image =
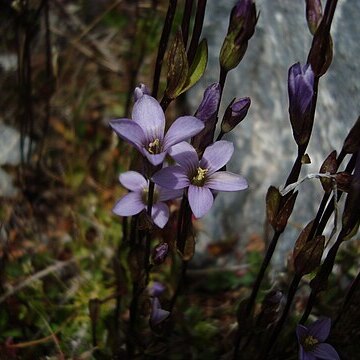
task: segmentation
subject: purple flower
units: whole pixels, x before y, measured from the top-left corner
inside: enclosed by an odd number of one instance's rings
[[[306,16],[309,29],[312,34],[316,34],[315,33],[322,19],[322,7],[321,0],[305,0],[306,2]]]
[[[172,147],[169,154],[179,165],[164,168],[157,172],[153,177],[154,182],[164,187],[174,190],[188,188],[188,198],[191,209],[196,218],[204,216],[210,209],[214,200],[212,190],[219,191],[235,191],[242,190],[247,188],[247,182],[242,176],[225,171],[219,171],[230,159],[234,150],[233,143],[226,141],[218,141],[206,148],[200,162],[195,149],[189,144],[185,142],[180,143]]]
[[[159,297],[165,290],[165,286],[161,283],[157,281],[154,281],[150,287],[148,289],[149,295],[153,297]]]
[[[222,122],[221,128],[224,133],[226,133],[230,131],[243,120],[246,116],[249,108],[251,104],[251,101],[249,97],[245,97],[237,100],[230,104],[226,110]]]
[[[170,314],[170,312],[165,310],[161,308],[161,305],[159,299],[155,296],[152,300],[152,308],[150,318],[150,322],[151,326],[155,326],[159,324],[168,318]]]
[[[134,93],[134,100],[135,102],[140,99],[143,95],[150,95],[150,91],[148,87],[144,84],[141,83],[135,88]]]
[[[131,216],[139,213],[143,210],[147,208],[148,190],[149,185],[147,180],[139,173],[134,171],[129,171],[120,175],[119,180],[122,185],[130,191],[130,192],[119,200],[113,208],[114,213],[121,216]],[[172,191],[156,186],[155,186],[152,210],[152,218],[154,222],[158,227],[163,228],[167,223],[169,216],[169,211],[168,207],[164,202],[164,201],[176,198],[182,195],[182,191]]]
[[[133,145],[155,166],[162,163],[169,149],[174,145],[195,135],[204,128],[204,124],[198,119],[192,116],[184,116],[177,119],[170,127],[165,136],[164,134],[165,128],[165,116],[163,111],[156,99],[148,95],[144,94],[135,102],[132,113],[132,120],[128,119],[117,119],[110,121],[110,125],[119,137],[129,142]]]
[[[242,41],[250,39],[254,33],[257,20],[256,9],[255,4],[253,0],[239,0],[235,6],[232,14],[234,18],[233,22],[242,22],[241,29],[241,33],[237,37],[239,42],[240,38]]]
[[[307,64],[302,67],[299,62],[289,68],[288,79],[289,108],[290,114],[294,114],[296,116],[300,116],[304,114],[309,108],[312,102],[313,94],[314,74],[309,64]]]
[[[298,340],[300,347],[299,356],[299,360],[314,360],[318,359],[331,360],[340,360],[340,358],[336,351],[331,345],[324,342],[328,337],[330,332],[331,324],[331,320],[328,318],[323,318],[316,321],[307,327],[302,325],[298,325],[296,331]]]

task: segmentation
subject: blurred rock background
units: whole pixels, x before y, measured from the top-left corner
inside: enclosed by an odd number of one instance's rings
[[[296,156],[297,149],[293,139],[288,117],[287,73],[290,66],[296,62],[305,63],[312,38],[307,26],[305,15],[305,1],[281,0],[258,0],[256,5],[260,15],[254,36],[249,42],[247,53],[238,67],[229,73],[225,86],[221,116],[227,104],[235,97],[251,97],[252,103],[247,117],[241,124],[227,139],[234,141],[236,148],[228,170],[244,175],[249,180],[249,191],[219,195],[211,212],[203,220],[207,234],[203,238],[214,239],[238,237],[240,242],[246,243],[251,235],[263,235],[265,216],[265,194],[270,185],[280,186],[284,184]],[[344,139],[359,114],[360,95],[359,86],[360,58],[360,44],[357,37],[360,32],[360,24],[357,17],[360,12],[360,2],[353,0],[339,1],[332,29],[334,44],[334,56],[332,65],[326,75],[321,78],[315,123],[308,151],[312,163],[303,167],[302,176],[319,171],[322,162],[333,149],[340,150]],[[209,1],[204,26],[203,36],[208,39],[209,49],[209,64],[204,77],[188,97],[194,109],[201,101],[203,90],[206,86],[218,80],[219,69],[218,56],[228,25],[228,15],[234,3],[233,1]],[[286,233],[278,246],[283,250],[277,253],[277,263],[282,259],[286,250],[290,249],[301,227],[311,220],[316,211],[323,192],[319,182],[311,179],[300,186],[300,193]]]

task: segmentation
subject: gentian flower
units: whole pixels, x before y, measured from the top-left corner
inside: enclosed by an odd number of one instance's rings
[[[152,308],[150,316],[150,322],[151,326],[155,326],[159,324],[168,318],[170,314],[170,312],[161,308],[160,300],[156,297],[155,296],[152,300]]]
[[[302,325],[298,325],[296,331],[298,340],[300,347],[299,356],[299,360],[314,360],[318,359],[331,360],[341,360],[335,349],[329,344],[325,343],[325,341],[328,337],[330,332],[331,324],[331,320],[328,318],[323,318],[316,321],[307,327]]]
[[[119,180],[122,185],[130,191],[130,192],[119,200],[113,209],[114,213],[121,216],[131,216],[139,213],[147,208],[148,192],[149,183],[140,173],[133,171],[128,171],[120,175]],[[171,191],[155,185],[151,217],[156,225],[161,228],[165,226],[169,217],[169,211],[168,207],[164,202],[164,201],[176,198],[182,195],[182,191]]]
[[[169,250],[169,246],[166,242],[162,242],[164,243],[161,243],[156,246],[155,247],[152,252],[152,257],[151,257],[154,264],[159,265],[164,262],[168,254]]]
[[[196,218],[204,216],[210,209],[214,200],[212,190],[219,191],[236,191],[248,188],[247,182],[242,176],[226,171],[219,171],[230,159],[234,150],[233,143],[226,141],[218,141],[206,148],[200,162],[196,151],[190,144],[183,142],[173,146],[169,153],[170,155],[179,165],[171,166],[162,169],[153,175],[153,181],[161,186],[176,190],[188,188],[188,198],[191,209]]]
[[[305,113],[308,109],[311,103],[313,96],[314,73],[311,68],[311,65],[307,64],[302,67],[299,62],[290,67],[288,75],[288,82],[289,104],[289,112],[300,115]]]
[[[312,128],[312,122],[313,120],[310,114],[311,105],[314,93],[313,89],[314,83],[314,74],[309,64],[307,64],[302,67],[299,62],[289,68],[288,79],[289,109],[290,119],[295,140],[299,145],[307,142],[310,136]]]
[[[204,124],[198,119],[192,116],[183,116],[178,118],[170,127],[164,136],[165,126],[165,115],[158,101],[145,93],[135,102],[132,113],[132,120],[128,119],[117,119],[110,121],[110,125],[119,137],[129,142],[137,148],[148,160],[152,164],[156,166],[162,163],[169,149],[174,145],[195,135],[204,128]]]

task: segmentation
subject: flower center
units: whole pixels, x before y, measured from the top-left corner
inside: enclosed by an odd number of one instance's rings
[[[207,171],[208,173],[208,169],[204,169],[200,167],[198,167],[195,174],[192,179],[191,182],[193,185],[199,186],[203,186],[205,182],[206,176]]]
[[[149,149],[147,149],[150,154],[156,154],[160,153],[160,141],[159,139],[155,139],[154,141],[149,143],[148,148]]]
[[[314,349],[319,342],[317,339],[310,335],[308,336],[306,336],[303,340],[303,346],[305,351],[310,351],[314,350]]]

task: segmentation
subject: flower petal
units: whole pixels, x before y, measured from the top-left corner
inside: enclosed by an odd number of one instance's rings
[[[168,152],[162,152],[158,154],[150,154],[144,147],[141,152],[148,160],[152,165],[156,166],[161,164],[164,160],[167,153]]]
[[[152,206],[152,218],[154,222],[159,228],[163,228],[166,224],[168,222],[169,216],[169,209],[167,205],[162,202],[158,202]]]
[[[187,173],[193,173],[199,165],[199,161],[197,153],[193,146],[188,143],[184,141],[171,147],[169,154],[178,164],[185,168]]]
[[[224,171],[216,172],[209,176],[206,182],[206,186],[213,190],[226,191],[237,191],[246,189],[248,186],[246,179],[239,175],[230,172]]]
[[[146,207],[141,198],[141,193],[139,192],[130,192],[130,193],[126,195],[117,202],[113,209],[114,213],[120,216],[129,216],[134,215],[139,213]]]
[[[193,116],[182,116],[175,120],[175,121],[170,127],[165,136],[163,145],[163,149],[165,150],[178,143],[188,139],[199,133],[205,126],[202,121]]]
[[[309,334],[321,342],[325,341],[329,335],[331,327],[331,319],[329,318],[321,318],[316,321],[310,325],[308,327]]]
[[[162,169],[155,173],[152,178],[155,183],[165,188],[170,189],[183,189],[189,186],[190,182],[185,171],[185,169],[179,166],[171,166]]]
[[[193,213],[196,218],[200,218],[208,212],[212,206],[214,199],[210,189],[206,187],[201,187],[190,185],[188,191],[188,196],[189,204]]]
[[[300,324],[296,326],[296,332],[298,340],[298,341],[301,345],[302,340],[309,334],[308,328]]]
[[[144,132],[140,126],[132,120],[126,119],[115,119],[110,121],[110,126],[116,133],[120,138],[129,142],[136,147],[140,152],[146,142],[146,138]]]
[[[200,162],[200,167],[209,169],[208,176],[212,174],[216,171],[223,167],[230,159],[234,151],[234,147],[232,143],[228,141],[222,140],[214,143],[206,148],[204,152],[203,156]]]
[[[165,127],[165,118],[164,113],[160,105],[157,100],[152,97],[145,94],[137,100],[134,105],[132,113],[132,118],[143,130],[148,142],[150,142],[156,139],[163,140],[164,131]]]
[[[120,174],[119,179],[120,183],[126,188],[129,190],[136,191],[142,191],[143,189],[147,187],[147,182],[145,178],[139,173],[134,171],[127,171],[127,172]]]
[[[172,189],[167,189],[163,187],[159,186],[157,186],[157,188],[159,196],[159,201],[165,201],[175,199],[181,197],[183,194],[183,189],[174,190]]]
[[[166,319],[170,314],[170,312],[165,310],[161,308],[161,305],[157,297],[154,297],[152,301],[152,309],[150,317],[150,322],[152,326],[156,326],[157,325]]]
[[[321,343],[320,345],[319,343],[311,353],[318,359],[331,360],[340,360],[340,358],[338,354],[334,348],[329,344],[325,343]]]

